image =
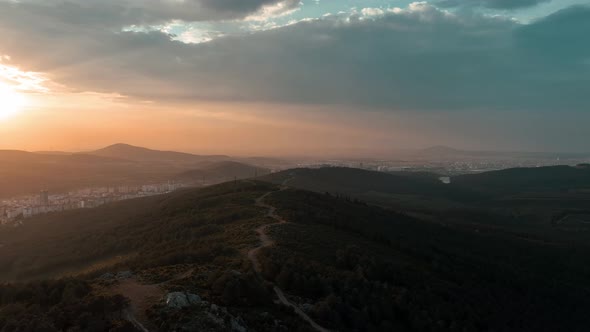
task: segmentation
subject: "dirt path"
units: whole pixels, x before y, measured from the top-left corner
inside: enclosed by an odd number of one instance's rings
[[[154,331],[158,329],[151,324],[146,314],[146,310],[153,304],[161,299],[165,295],[165,291],[158,285],[147,285],[141,284],[134,278],[122,280],[113,289],[114,294],[119,294],[129,299],[130,305],[124,313],[126,319],[132,323],[136,328],[144,332]]]
[[[157,327],[152,324],[146,315],[146,310],[165,296],[166,292],[162,286],[172,282],[190,277],[194,272],[195,268],[188,270],[169,280],[160,283],[147,285],[139,282],[135,277],[122,280],[110,290],[114,294],[119,294],[129,299],[130,303],[129,307],[124,310],[124,318],[130,322],[138,329],[144,332],[157,331]]]
[[[257,275],[263,280],[261,268],[259,260],[257,256],[261,249],[274,245],[274,241],[269,236],[267,232],[269,227],[277,225],[285,224],[288,222],[276,213],[277,208],[269,204],[265,203],[265,199],[270,195],[274,193],[274,190],[263,195],[256,200],[256,206],[268,209],[266,216],[276,220],[275,223],[264,225],[255,230],[258,235],[261,243],[258,247],[251,249],[248,253],[248,257],[252,264]],[[313,320],[294,303],[288,300],[283,291],[278,286],[274,285],[273,289],[278,298],[279,302],[292,308],[299,316],[310,324],[316,331],[323,332],[328,332],[330,331],[322,327]],[[288,189],[285,184],[290,180],[286,180],[283,184],[281,191]]]
[[[268,209],[268,210],[265,216],[275,219],[278,222],[271,224],[267,224],[259,227],[255,230],[258,235],[261,244],[257,247],[253,249],[248,252],[248,257],[252,263],[255,271],[260,277],[261,271],[260,263],[257,256],[260,250],[266,247],[272,246],[275,242],[267,235],[267,230],[270,226],[283,224],[288,223],[276,214],[276,208],[263,202],[265,201],[263,200],[273,192],[268,192],[256,200],[256,206]]]

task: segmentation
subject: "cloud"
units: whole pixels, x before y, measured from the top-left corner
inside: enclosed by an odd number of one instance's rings
[[[379,8],[366,7],[368,8],[364,8],[361,10],[361,14],[364,16],[380,16],[385,14],[385,12],[383,9]]]
[[[27,92],[35,92],[39,93],[48,92],[48,88],[44,86],[45,79],[42,74],[31,72],[24,72],[14,67],[2,64],[3,60],[10,60],[10,57],[6,56],[0,56],[0,84],[5,83],[17,90]]]
[[[443,7],[458,7],[462,6],[469,7],[483,7],[493,9],[517,9],[535,6],[544,3],[552,1],[550,0],[441,0],[436,2],[436,5]]]
[[[7,11],[24,15],[47,17],[51,17],[65,24],[74,24],[89,27],[103,27],[113,28],[131,25],[143,25],[156,24],[173,20],[179,20],[191,22],[200,21],[211,21],[240,19],[259,13],[266,13],[279,15],[286,11],[291,11],[300,5],[299,1],[291,0],[71,0],[67,1],[47,0],[0,0],[0,8]]]
[[[584,110],[590,107],[589,90],[590,72],[588,46],[582,42],[590,17],[590,7],[573,7],[526,26],[507,19],[462,13],[453,14],[424,3],[417,3],[405,9],[389,10],[368,20],[354,16],[330,16],[257,33],[221,37],[203,44],[185,44],[160,31],[139,32],[92,28],[63,20],[61,14],[38,7],[11,5],[0,9],[0,54],[11,55],[11,61],[31,71],[44,73],[48,78],[77,90],[119,94],[143,100],[189,103],[206,100],[351,105],[360,110],[367,108],[425,111],[448,110],[519,110],[542,111]]]
[[[590,7],[586,6],[575,6],[561,10],[538,21],[530,25],[524,26],[516,32],[515,36],[518,42],[519,46],[528,52],[533,53],[541,59],[551,61],[557,64],[569,66],[576,66],[580,61],[584,61],[590,59],[590,43],[587,41],[590,30]]]
[[[254,14],[249,16],[245,18],[245,20],[252,21],[265,21],[274,18],[289,15],[298,10],[301,3],[300,0],[284,0],[275,3],[271,5],[264,6]]]

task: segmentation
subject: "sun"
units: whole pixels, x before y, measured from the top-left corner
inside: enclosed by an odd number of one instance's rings
[[[7,118],[21,111],[25,103],[25,99],[23,95],[11,87],[7,85],[0,83],[0,120]]]

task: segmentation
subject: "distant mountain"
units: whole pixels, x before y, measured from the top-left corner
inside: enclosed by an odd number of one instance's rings
[[[269,169],[245,163],[233,161],[229,157],[221,155],[196,155],[188,153],[155,150],[124,144],[116,144],[99,150],[83,153],[75,153],[44,151],[32,152],[13,150],[0,150],[0,199],[36,193],[43,189],[58,193],[86,187],[107,186],[123,184],[140,184],[164,182],[170,180],[177,180],[200,185],[217,183],[236,179],[243,179],[270,173]],[[241,160],[250,160],[254,163],[280,165],[281,161],[276,159],[256,158],[237,158]]]
[[[242,163],[253,165],[260,166],[268,168],[275,168],[284,169],[292,167],[296,164],[296,162],[282,159],[278,158],[268,157],[237,157],[232,159]]]
[[[9,163],[18,162],[35,161],[50,160],[54,160],[53,156],[46,156],[39,154],[24,151],[14,150],[0,150],[0,162],[4,163],[11,162]]]
[[[217,155],[204,156],[181,152],[171,151],[164,151],[156,150],[119,143],[95,151],[87,152],[87,154],[113,158],[118,158],[146,162],[198,162],[206,160],[216,161],[229,159],[229,156]]]
[[[129,184],[142,184],[167,181],[174,178],[190,182],[198,182],[205,178],[207,184],[252,177],[269,173],[268,169],[231,161],[225,155],[196,155],[188,153],[155,150],[123,144],[116,144],[99,150],[83,153],[47,152],[30,152],[14,150],[0,150],[0,194],[2,198],[35,193],[44,188],[52,192],[62,192],[89,186],[104,186],[124,183]],[[257,157],[254,161],[263,161]]]
[[[57,151],[35,151],[33,152],[37,154],[50,155],[71,155],[72,153],[73,152]]]
[[[87,163],[92,164],[90,163],[115,164],[133,164],[136,162],[126,159],[118,158],[101,156],[81,153],[75,153],[77,154],[65,155],[61,155],[64,161],[82,163]]]
[[[233,161],[224,161],[220,162],[212,163],[202,169],[213,174],[226,175],[235,176],[239,178],[247,178],[257,176],[265,175],[271,172],[268,169]]]
[[[251,165],[233,161],[222,161],[220,162],[210,162],[202,163],[199,168],[183,172],[174,177],[179,180],[191,182],[206,182],[206,183],[227,181],[235,179],[244,179],[269,174],[271,170]]]
[[[160,167],[142,164],[138,162],[111,156],[103,156],[79,153],[71,154],[48,154],[9,150],[0,150],[0,194],[2,198],[35,193],[42,189],[46,189],[55,192],[61,192],[88,186],[101,186],[128,183],[139,184],[152,181],[165,181],[171,175],[178,171],[171,167]]]
[[[16,150],[0,150],[0,161],[5,164],[28,163],[51,164],[67,164],[71,162],[105,163],[127,163],[130,161],[119,158],[105,157],[96,155],[77,153],[76,154],[70,153],[53,153],[31,152]],[[0,169],[4,166],[0,165]],[[21,166],[25,167],[28,165],[23,165]]]

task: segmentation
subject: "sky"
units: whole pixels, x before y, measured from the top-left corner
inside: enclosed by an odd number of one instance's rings
[[[161,149],[240,155],[339,154],[383,155],[399,149],[446,145],[464,149],[590,152],[590,0],[435,0],[420,2],[391,0],[0,0],[0,149],[83,151],[121,142]]]

